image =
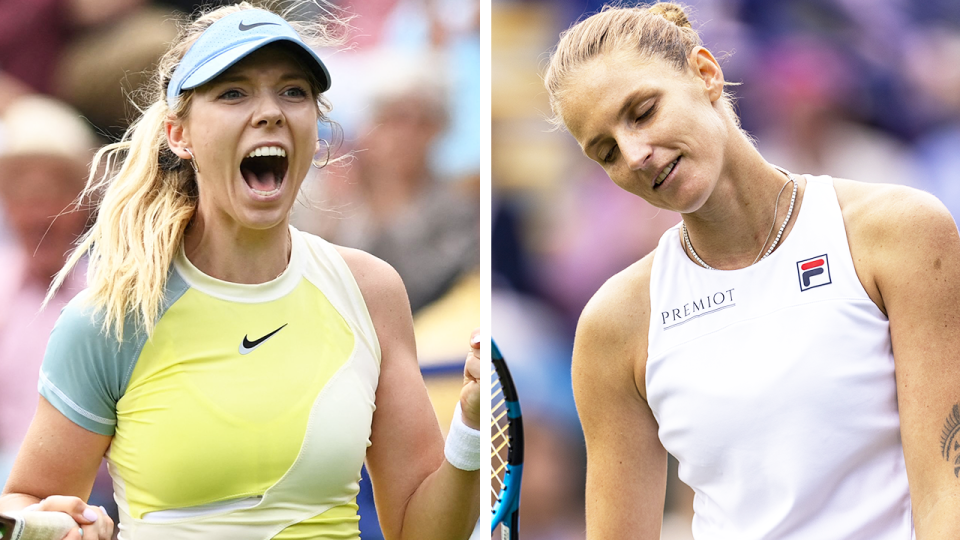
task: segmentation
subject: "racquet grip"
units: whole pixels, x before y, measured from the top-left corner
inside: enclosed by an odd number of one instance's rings
[[[72,530],[80,527],[68,514],[62,512],[40,511],[28,511],[24,512],[8,512],[1,515],[14,521],[12,529],[2,536],[2,540],[60,540]]]

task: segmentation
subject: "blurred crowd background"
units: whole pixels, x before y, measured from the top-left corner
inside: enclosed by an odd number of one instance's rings
[[[293,225],[337,243],[365,249],[395,266],[404,280],[410,295],[422,368],[444,432],[449,424],[462,381],[462,368],[471,330],[480,325],[479,212],[482,107],[479,100],[487,77],[481,72],[480,7],[478,0],[339,0],[333,3],[355,17],[345,46],[320,52],[333,76],[331,118],[340,124],[343,133],[325,133],[333,148],[332,158],[348,156],[307,177],[293,217]],[[83,271],[77,272],[43,312],[38,311],[48,285],[90,217],[89,207],[71,211],[70,205],[84,185],[93,153],[100,145],[117,140],[137,114],[135,91],[151,79],[156,62],[176,35],[178,21],[202,7],[238,3],[230,1],[150,0],[1,0],[0,5],[0,486],[4,483],[37,404],[37,376],[48,336],[62,306],[84,286]],[[364,475],[360,498],[363,539],[382,539],[372,505],[369,482]],[[252,3],[282,9],[295,6],[294,19],[316,17],[321,9],[312,1],[274,0]],[[103,469],[91,501],[115,510],[110,482]]]
[[[607,278],[652,250],[663,231],[679,221],[678,215],[658,210],[616,187],[597,165],[587,160],[567,132],[551,131],[549,106],[541,77],[560,32],[603,7],[603,2],[575,0],[525,1],[492,0],[492,14],[493,334],[511,365],[523,406],[527,436],[520,530],[526,540],[571,540],[584,538],[583,501],[585,455],[570,386],[570,359],[575,325],[584,304]],[[767,160],[797,173],[827,174],[861,181],[907,184],[936,194],[956,216],[960,214],[960,2],[947,0],[691,0],[682,2],[706,46],[720,59],[727,81],[742,83],[732,87],[742,122]],[[690,539],[692,493],[677,481],[674,469],[668,491],[663,539]]]
[[[356,14],[350,47],[320,52],[334,76],[332,117],[344,127],[337,155],[352,156],[308,179],[293,218],[297,227],[380,255],[399,270],[410,292],[422,364],[444,429],[449,420],[470,328],[480,325],[479,208],[483,86],[489,81],[481,71],[480,14],[489,4],[475,0],[341,0],[338,4]],[[550,131],[547,98],[539,77],[561,30],[603,6],[600,2],[492,0],[492,31],[493,333],[512,364],[523,402],[528,437],[522,519],[524,539],[583,539],[584,450],[570,387],[569,362],[575,323],[582,307],[603,281],[651,250],[661,233],[679,219],[617,189],[564,132]],[[938,195],[956,216],[960,206],[960,4],[953,0],[699,0],[684,2],[707,47],[719,57],[736,94],[742,122],[769,161],[793,171],[911,185]],[[182,0],[0,0],[0,482],[4,479],[37,403],[36,378],[48,334],[60,309],[84,284],[77,274],[45,311],[37,311],[49,281],[90,216],[83,210],[61,215],[82,187],[93,149],[120,136],[137,112],[128,95],[149,78],[153,64],[176,33],[175,13],[193,13],[198,3]],[[690,492],[670,484],[664,538],[689,538]],[[375,522],[362,509],[364,540],[379,538]],[[108,483],[100,484],[100,502],[112,505]],[[316,14],[307,2],[298,16]]]

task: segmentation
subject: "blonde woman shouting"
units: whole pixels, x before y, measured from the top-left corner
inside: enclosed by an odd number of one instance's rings
[[[160,63],[154,101],[121,143],[104,148],[108,172],[102,181],[88,184],[88,193],[103,189],[97,220],[61,273],[60,280],[84,253],[89,255],[89,289],[66,308],[52,334],[41,375],[39,408],[0,502],[0,509],[31,508],[69,512],[80,526],[66,538],[109,539],[114,526],[101,510],[84,505],[102,456],[107,457],[120,510],[121,539],[177,539],[359,538],[356,498],[361,464],[366,460],[374,485],[381,525],[387,539],[467,539],[479,513],[479,364],[474,343],[465,368],[465,382],[446,448],[419,375],[409,305],[400,279],[390,266],[363,252],[337,247],[289,226],[288,215],[312,162],[325,163],[328,146],[318,139],[317,121],[327,121],[330,73],[303,38],[324,38],[336,22],[296,29],[279,15],[244,4],[211,11],[188,26]]]

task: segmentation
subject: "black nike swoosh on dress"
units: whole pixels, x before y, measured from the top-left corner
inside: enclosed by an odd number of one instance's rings
[[[246,335],[244,337],[241,345],[239,349],[240,354],[243,355],[250,353],[261,344],[284,328],[288,324],[284,324],[279,328],[256,340],[250,341]]]

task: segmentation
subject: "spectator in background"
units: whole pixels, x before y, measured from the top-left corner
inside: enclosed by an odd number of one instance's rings
[[[169,42],[176,37],[176,21],[178,13],[189,14],[202,5],[215,6],[237,2],[233,0],[206,0],[199,2],[188,0],[3,0],[0,4],[0,77],[14,78],[34,92],[55,96],[80,110],[101,132],[119,138],[132,118],[126,94],[143,85]]]
[[[960,27],[934,26],[911,44],[908,74],[920,97],[917,101],[924,105],[926,116],[934,119],[933,128],[918,139],[915,147],[916,157],[915,164],[919,181],[919,187],[934,194],[944,202],[956,220],[960,214]]]
[[[819,41],[814,36],[792,35],[773,40],[758,56],[750,87],[745,91],[748,100],[754,103],[756,120],[753,133],[758,149],[769,160],[789,170],[800,170],[813,174],[828,174],[857,181],[893,183],[917,187],[917,181],[909,147],[892,134],[867,124],[869,110],[863,102],[866,93],[853,61],[841,51]]]
[[[399,78],[373,98],[369,121],[356,145],[356,158],[349,169],[346,183],[334,183],[332,179],[319,199],[321,207],[341,209],[339,214],[323,211],[301,216],[304,227],[337,243],[367,251],[391,264],[400,274],[406,286],[414,312],[442,296],[459,278],[476,269],[479,264],[478,205],[448,182],[439,180],[429,166],[431,149],[447,120],[445,91],[427,70],[428,63],[419,62],[420,69],[397,70]]]
[[[0,268],[0,381],[4,382],[0,396],[0,484],[4,481],[36,408],[38,374],[48,338],[61,309],[83,287],[83,272],[76,272],[42,312],[40,307],[52,278],[63,265],[66,253],[84,229],[89,214],[83,209],[65,212],[84,186],[91,150],[97,143],[90,130],[69,107],[48,98],[30,95],[18,99],[8,106],[0,118],[2,137],[0,152],[0,205],[17,245],[3,253]]]
[[[123,89],[129,90],[139,85],[141,77],[153,66],[164,50],[165,43],[172,40],[177,33],[168,7],[153,7],[149,0],[4,0],[0,5],[0,69],[29,87],[32,91],[57,96],[79,109],[102,131],[120,134],[127,123],[126,100]]]

